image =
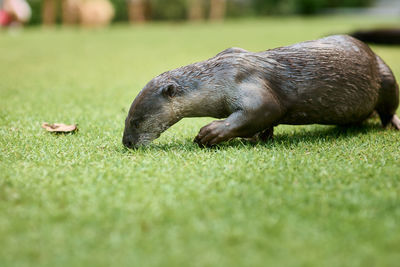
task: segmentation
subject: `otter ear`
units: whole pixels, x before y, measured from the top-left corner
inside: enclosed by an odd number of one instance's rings
[[[163,95],[166,97],[174,97],[176,95],[177,91],[177,89],[175,85],[173,84],[169,84],[165,86],[161,89]]]

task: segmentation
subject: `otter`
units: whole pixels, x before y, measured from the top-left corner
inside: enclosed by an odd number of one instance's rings
[[[365,43],[346,35],[335,35],[316,40],[303,42],[260,52],[250,52],[240,48],[228,48],[210,59],[165,72],[151,80],[141,91],[131,105],[125,124],[122,143],[129,149],[148,144],[175,123],[185,117],[213,117],[219,119],[201,128],[194,141],[201,146],[212,146],[237,137],[265,140],[272,138],[274,126],[281,124],[297,125],[310,124],[339,125],[350,125],[359,124],[371,116],[375,110],[378,114],[384,127],[390,124],[400,131],[400,119],[394,114],[399,104],[398,86],[391,70]]]

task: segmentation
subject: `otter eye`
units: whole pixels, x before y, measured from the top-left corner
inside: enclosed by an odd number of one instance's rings
[[[139,126],[139,121],[137,120],[131,120],[131,126],[135,127],[136,128],[140,127]]]

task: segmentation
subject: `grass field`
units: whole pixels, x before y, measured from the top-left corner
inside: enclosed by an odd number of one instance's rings
[[[370,25],[393,23],[389,20],[330,17],[302,19],[296,18],[233,21],[222,24],[153,24],[136,27],[117,25],[105,30],[51,29],[31,28],[18,33],[0,32],[0,266],[262,266],[399,266],[400,258],[400,132],[381,130],[377,119],[360,128],[341,129],[331,126],[278,126],[274,142],[255,145],[232,141],[216,149],[201,149],[191,142],[201,127],[212,118],[185,119],[166,132],[148,148],[132,151],[124,149],[121,143],[124,120],[131,102],[146,82],[163,71],[210,57],[227,47],[238,46],[253,51],[262,50]],[[373,47],[400,79],[400,47]],[[51,135],[39,127],[44,122],[79,123],[79,132],[72,135]]]

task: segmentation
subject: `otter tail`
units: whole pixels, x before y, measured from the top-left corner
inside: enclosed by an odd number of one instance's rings
[[[376,109],[380,117],[383,126],[386,127],[390,122],[394,127],[395,129],[400,130],[400,120],[395,113],[397,108],[399,104],[399,88],[395,78],[391,70],[379,56],[376,56],[380,72],[381,80],[381,87],[379,92],[379,96],[378,103]]]
[[[399,45],[400,43],[400,28],[385,28],[381,29],[377,28],[379,29],[364,30],[356,31],[350,34],[353,37],[367,43],[381,44],[388,45]]]

